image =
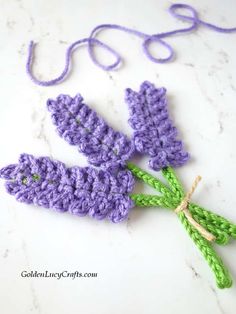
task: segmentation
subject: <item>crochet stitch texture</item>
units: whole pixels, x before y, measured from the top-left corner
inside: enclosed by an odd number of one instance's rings
[[[68,168],[61,162],[53,160],[47,157],[36,158],[32,155],[22,154],[19,159],[19,163],[14,165],[10,165],[0,170],[0,177],[7,180],[5,184],[7,192],[15,197],[18,201],[54,209],[61,212],[67,211],[73,214],[81,216],[89,215],[99,220],[107,218],[114,222],[119,222],[127,218],[130,209],[135,205],[127,194],[132,191],[134,184],[134,180],[130,171],[126,170],[119,170],[116,176],[110,174],[108,171],[100,170],[90,167],[74,167]]]
[[[88,162],[101,168],[87,167],[75,167],[67,168],[63,163],[44,157],[37,158],[27,154],[21,154],[18,164],[10,165],[0,170],[0,177],[6,180],[6,188],[9,193],[15,196],[18,201],[50,208],[63,212],[67,211],[78,216],[89,215],[99,220],[107,218],[114,222],[119,222],[127,218],[130,211],[134,206],[147,207],[155,206],[172,210],[179,219],[189,235],[199,249],[213,271],[219,288],[226,288],[232,286],[232,280],[228,270],[212,246],[213,242],[221,245],[225,244],[232,238],[236,239],[236,225],[224,218],[192,202],[184,190],[172,166],[179,166],[185,163],[189,157],[183,149],[182,143],[176,138],[177,131],[169,117],[167,109],[166,92],[165,88],[156,88],[151,82],[144,82],[137,93],[130,89],[126,90],[126,100],[129,104],[131,117],[129,122],[135,131],[132,141],[128,139],[123,133],[114,131],[110,126],[91,109],[83,103],[83,98],[78,94],[73,98],[67,95],[59,95],[56,100],[48,100],[47,105],[52,114],[53,121],[57,128],[58,134],[71,144],[78,146],[79,150],[87,156]],[[161,169],[162,176],[167,180],[167,185],[158,179],[129,161],[135,151],[148,154],[151,158],[149,164],[154,170]],[[159,195],[137,194],[131,193],[134,185],[134,177],[156,190]],[[185,209],[176,213],[176,209],[181,207],[185,201]]]
[[[110,168],[110,169],[125,166],[125,162],[131,158],[135,150],[134,143],[130,140],[123,133],[115,131],[110,127],[107,124],[102,118],[98,116],[96,112],[91,109],[84,103],[81,95],[79,93],[73,98],[68,95],[61,95],[56,98],[56,100],[48,99],[47,106],[52,115],[52,121],[56,126],[59,135],[66,140],[69,144],[77,146],[80,152],[87,156],[89,163],[96,166],[100,166],[105,169]]]
[[[155,170],[159,170],[165,167],[170,166],[176,167],[181,166],[187,162],[189,158],[189,154],[184,151],[182,142],[176,139],[177,135],[177,131],[169,117],[167,107],[166,88],[156,88],[151,82],[146,81],[141,84],[139,92],[136,92],[129,88],[127,89],[125,98],[130,110],[130,116],[129,123],[134,130],[135,130],[133,136],[136,150],[141,153],[148,154],[151,158],[149,162],[150,167]]]

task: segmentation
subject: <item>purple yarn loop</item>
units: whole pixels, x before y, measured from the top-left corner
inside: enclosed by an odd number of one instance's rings
[[[204,26],[217,32],[228,33],[236,32],[236,27],[232,28],[224,28],[203,21],[198,17],[198,13],[192,6],[185,4],[176,4],[178,3],[170,5],[169,11],[171,15],[186,22],[190,22],[192,24],[188,27],[150,35],[137,30],[120,25],[112,24],[102,24],[95,27],[92,31],[89,37],[78,40],[73,43],[67,48],[64,68],[61,74],[54,79],[46,81],[39,80],[32,74],[33,55],[35,43],[32,41],[30,42],[26,67],[26,71],[30,78],[35,84],[43,86],[51,86],[63,81],[67,76],[70,70],[71,57],[74,50],[81,45],[87,45],[89,55],[93,63],[97,66],[106,71],[112,70],[118,67],[122,61],[122,59],[118,52],[103,42],[94,37],[101,31],[107,29],[113,29],[125,32],[136,36],[143,39],[142,45],[144,53],[149,60],[156,63],[166,63],[173,59],[174,54],[174,50],[172,46],[166,43],[163,39],[177,34],[182,34],[191,32],[195,30],[200,26]],[[99,47],[110,53],[114,56],[115,60],[112,64],[105,65],[98,61],[95,54],[94,47]],[[158,58],[153,55],[148,47],[153,43],[157,43],[167,50],[167,56],[162,58]],[[190,15],[181,14],[176,11],[179,9],[184,9],[188,11]]]

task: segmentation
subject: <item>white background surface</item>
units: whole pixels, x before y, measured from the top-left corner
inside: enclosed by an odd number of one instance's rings
[[[34,85],[25,74],[25,67],[28,42],[32,39],[39,43],[36,52],[35,72],[41,79],[51,79],[62,70],[65,50],[68,44],[87,35],[97,23],[116,23],[136,28],[148,33],[170,30],[187,25],[168,15],[169,1],[99,1],[93,0],[79,1],[53,0],[29,1],[0,0],[0,89],[1,93],[0,110],[0,167],[16,162],[20,153],[25,152],[39,155],[47,155],[71,165],[86,165],[85,158],[57,136],[45,104],[48,98],[55,97],[60,93],[68,93],[73,96],[78,92],[83,95],[87,103],[105,117],[114,128],[132,134],[127,122],[128,111],[123,99],[125,87],[137,89],[142,81],[147,79],[168,89],[170,112],[192,157],[191,162],[177,171],[187,188],[198,173],[204,177],[193,197],[194,201],[231,219],[236,221],[235,194],[236,149],[235,145],[236,123],[236,35],[219,34],[203,28],[190,35],[176,37],[166,40],[176,48],[177,56],[174,62],[164,65],[154,64],[144,57],[141,47],[141,41],[133,36],[113,31],[103,32],[100,37],[119,51],[125,60],[122,69],[108,73],[92,65],[85,48],[78,49],[73,55],[73,68],[67,81],[54,87],[45,88]],[[220,290],[216,288],[214,278],[207,264],[188,236],[175,215],[162,209],[134,209],[127,222],[114,225],[106,221],[96,221],[90,218],[80,218],[18,203],[6,193],[2,181],[0,187],[0,306],[2,314],[55,313],[107,314],[112,313],[159,314],[186,313],[196,314],[219,313],[234,314],[236,309],[236,243],[232,242],[225,247],[216,248],[231,271],[235,283],[232,289]],[[202,19],[224,26],[235,26],[236,9],[235,1],[202,1],[185,1],[199,10]],[[20,276],[22,270],[98,272],[98,279],[25,279]],[[139,164],[147,169],[147,159],[143,158]],[[154,192],[139,185],[138,191]]]

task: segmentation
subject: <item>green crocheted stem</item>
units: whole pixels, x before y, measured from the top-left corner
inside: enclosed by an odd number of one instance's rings
[[[221,259],[214,250],[212,246],[209,241],[202,237],[199,232],[195,229],[193,227],[189,222],[183,212],[180,212],[178,215],[180,220],[184,226],[188,233],[203,255],[207,261],[213,272],[215,274],[217,286],[220,288],[228,288],[232,286],[232,280],[227,269],[223,263]]]
[[[156,207],[169,208],[173,208],[171,202],[167,198],[159,196],[142,194],[131,194],[130,196],[133,201],[134,201],[136,206],[143,207]]]
[[[204,218],[202,218],[195,214],[191,212],[190,207],[191,207],[189,204],[189,209],[195,221],[196,221],[201,225],[208,231],[215,236],[215,242],[220,245],[224,245],[228,243],[230,238],[230,236],[226,233],[228,232],[223,231],[212,224],[207,222]]]
[[[133,201],[134,201],[136,206],[141,207],[158,207],[172,209],[172,210],[176,208],[170,200],[160,196],[141,194],[131,194],[130,196]],[[228,229],[222,230],[212,223],[199,216],[192,211],[192,203],[189,204],[189,209],[194,219],[200,224],[207,230],[214,235],[216,239],[215,242],[220,245],[224,245],[227,244],[230,238],[230,233],[229,235]]]
[[[185,195],[184,190],[173,168],[169,167],[163,169],[162,173],[169,184],[170,188],[169,188],[159,180],[145,171],[133,164],[129,163],[127,167],[136,177],[149,185],[162,194],[163,196],[139,194],[131,194],[130,196],[137,206],[146,207],[161,207],[171,209],[175,209],[181,202]],[[219,288],[228,288],[233,284],[228,271],[220,258],[214,250],[211,244],[191,225],[183,212],[179,212],[178,216],[188,233],[207,261],[214,273],[216,278],[216,283]],[[215,242],[219,244],[226,244],[229,240],[230,237],[236,238],[236,226],[224,218],[190,202],[188,208],[194,219],[206,229],[215,236]]]
[[[204,219],[207,223],[212,225],[216,228],[222,231],[227,233],[231,237],[236,239],[236,224],[234,224],[229,221],[223,217],[214,213],[211,212],[198,205],[191,203],[190,202],[189,209],[191,212],[195,217],[199,217],[199,219]]]
[[[127,166],[128,169],[132,172],[134,176],[146,183],[153,188],[167,197],[172,198],[173,196],[171,192],[165,184],[164,184],[158,179],[153,176],[147,172],[143,170],[134,164],[130,163],[128,163]]]
[[[163,177],[166,179],[170,186],[171,190],[172,191],[174,195],[172,198],[173,202],[176,202],[178,205],[184,196],[184,189],[175,173],[174,169],[170,167],[166,167],[161,170]]]
[[[130,163],[128,166],[129,168],[136,177],[142,180],[164,195],[163,197],[151,195],[145,197],[144,194],[136,194],[135,198],[138,198],[139,202],[136,203],[137,206],[142,206],[146,207],[157,206],[166,208],[167,201],[169,203],[168,207],[173,209],[177,207],[181,201],[184,195],[184,191],[182,186],[174,171],[174,169],[170,167],[164,168],[162,171],[163,176],[167,179],[171,189],[168,189],[161,181],[135,165]],[[196,204],[190,203],[189,206],[189,210],[196,221],[199,223],[210,232],[216,236],[216,242],[219,244],[226,244],[230,236],[231,237],[236,239],[236,225],[228,221],[228,220],[221,216],[211,212]]]
[[[188,208],[195,220],[199,223],[210,232],[216,236],[217,240],[216,242],[220,244],[227,244],[229,237],[236,238],[236,225],[231,223],[226,219],[221,216],[211,212],[195,204],[190,203]],[[175,197],[174,201],[181,195],[180,201],[184,195],[182,186],[178,178],[175,173],[173,168],[168,167],[162,170],[163,175],[168,181],[173,191],[177,191],[176,197]]]

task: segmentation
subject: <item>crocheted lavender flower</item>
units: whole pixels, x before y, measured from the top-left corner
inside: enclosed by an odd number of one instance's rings
[[[15,196],[18,201],[54,209],[61,212],[69,211],[71,213],[80,216],[89,215],[100,220],[106,217],[113,222],[119,222],[127,218],[129,211],[134,205],[128,194],[132,189],[134,185],[134,180],[130,171],[126,170],[119,170],[116,174],[116,176],[112,175],[107,171],[95,169],[91,167],[83,167],[85,168],[75,167],[67,168],[64,164],[58,161],[54,161],[46,157],[35,158],[34,156],[26,154],[22,154],[19,159],[19,164],[10,165],[0,170],[0,177],[7,180],[5,184],[7,192]]]
[[[138,152],[148,154],[151,158],[149,162],[150,167],[155,170],[159,170],[167,166],[171,166],[175,167],[183,165],[189,158],[189,154],[184,151],[182,142],[177,139],[177,130],[173,125],[172,121],[170,120],[167,108],[166,89],[164,88],[157,88],[151,83],[146,81],[141,84],[140,91],[136,92],[130,89],[126,89],[125,99],[128,104],[131,117],[130,117],[129,122],[131,126],[135,131],[133,137],[136,149]]]
[[[80,152],[84,153],[87,157],[89,162],[90,163],[96,166],[100,166],[106,169],[111,167],[124,166],[126,161],[131,157],[134,151],[134,143],[127,138],[123,133],[114,131],[111,127],[110,128],[102,118],[98,116],[96,112],[90,109],[87,105],[83,103],[83,99],[79,93],[73,98],[68,95],[59,95],[56,100],[49,99],[47,102],[48,109],[52,114],[53,123],[57,126],[57,130],[60,136],[62,137],[70,144],[78,146]]]

